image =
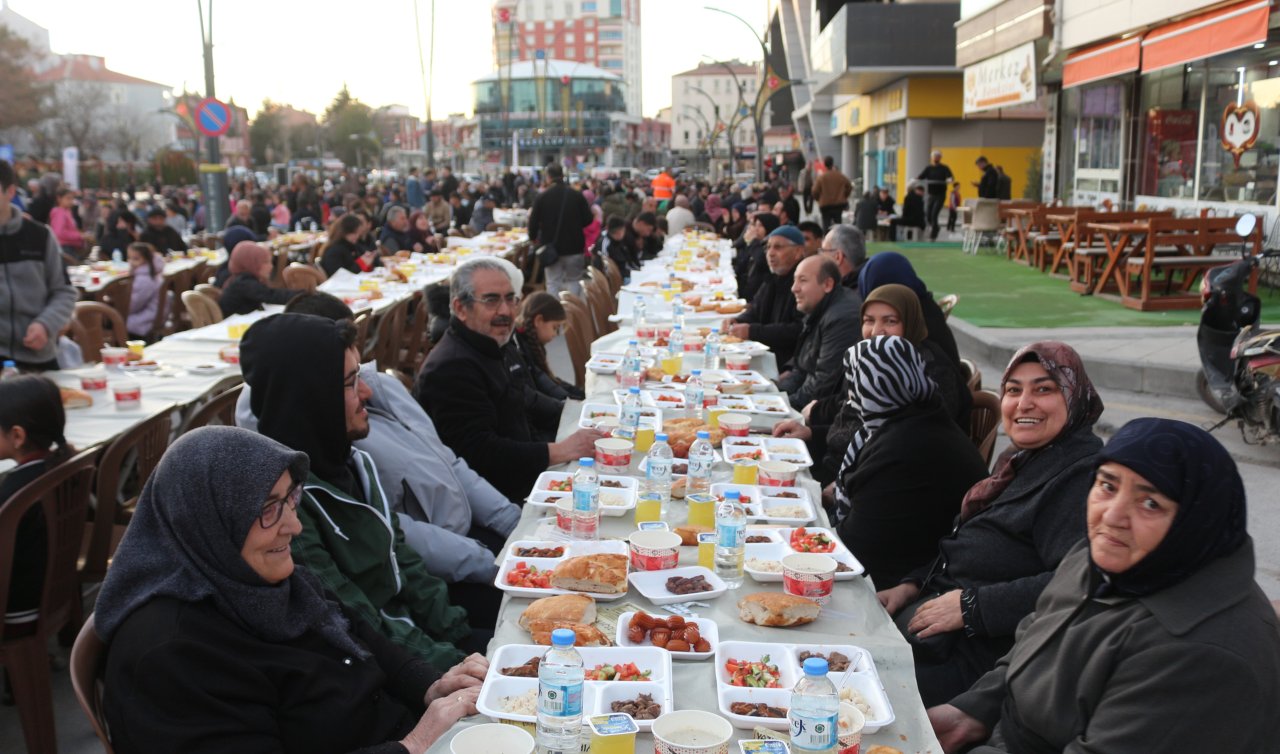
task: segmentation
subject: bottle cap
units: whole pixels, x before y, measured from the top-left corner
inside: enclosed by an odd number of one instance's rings
[[[719,333],[720,331],[720,327],[718,326],[714,326],[710,329],[712,333]]]
[[[629,393],[632,394],[638,394],[639,392],[639,388],[634,386],[629,388]]]
[[[655,441],[665,443],[668,441],[668,433],[655,433]]]
[[[697,439],[710,439],[710,432],[706,430],[699,430],[696,434]]]
[[[13,360],[4,360],[3,364],[3,368],[16,367],[16,362]]]
[[[803,668],[806,675],[813,676],[826,675],[829,669],[827,660],[819,657],[811,657],[804,660]]]
[[[631,339],[628,341],[629,345],[638,345],[638,340],[636,339]]]
[[[584,457],[579,459],[579,466],[592,467],[594,466],[595,460],[593,457]]]
[[[573,629],[565,628],[559,628],[552,631],[552,642],[553,646],[560,647],[573,646],[576,641],[576,634]],[[825,660],[823,664],[825,668]]]
[[[691,371],[692,376],[700,376],[703,370],[699,369],[695,369]]]
[[[725,493],[726,500],[736,501],[740,500],[741,495],[740,491],[736,490],[727,490]]]

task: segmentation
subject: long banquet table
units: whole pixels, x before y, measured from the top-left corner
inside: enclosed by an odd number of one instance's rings
[[[747,624],[739,620],[736,605],[740,596],[759,591],[782,591],[779,583],[757,584],[748,575],[742,587],[709,601],[710,609],[697,609],[698,616],[716,621],[721,642],[728,640],[801,644],[851,644],[870,651],[895,717],[894,722],[863,738],[863,750],[874,744],[886,744],[909,754],[938,753],[942,751],[929,725],[916,686],[910,648],[879,603],[869,577],[837,582],[832,598],[816,622],[795,628],[769,628]],[[674,708],[718,711],[714,659],[673,662]],[[518,626],[517,619],[532,600],[504,595],[495,636],[489,647],[490,658],[500,646],[532,643],[529,634]],[[543,538],[553,527],[538,508],[527,506],[508,542]],[[632,514],[601,517],[600,536],[606,539],[624,539],[635,530]],[[612,403],[616,381],[610,376],[588,375],[586,402]],[[625,325],[592,343],[592,352],[620,352],[635,330]],[[576,430],[582,403],[571,400],[565,404],[557,437],[563,438]],[[660,615],[666,615],[633,588],[617,602],[600,602],[600,609],[628,603]],[[490,720],[479,715],[461,721],[428,752],[449,752],[449,742],[458,731]],[[751,368],[770,378],[777,376],[777,364],[771,352],[754,357]],[[687,505],[677,499],[663,515],[672,528],[687,522]],[[650,263],[632,279],[644,279],[657,268],[659,278],[673,248],[670,244],[664,257]],[[819,485],[806,471],[798,481],[816,502],[820,497]],[[681,547],[680,565],[697,565],[696,547]],[[717,463],[712,482],[730,482],[731,470],[727,464]],[[651,736],[639,734],[636,751],[649,751]],[[735,728],[734,741],[753,737],[752,731]],[[825,515],[818,505],[818,526],[829,526]],[[636,476],[641,455],[635,454],[630,474]],[[753,421],[753,432],[761,425]]]

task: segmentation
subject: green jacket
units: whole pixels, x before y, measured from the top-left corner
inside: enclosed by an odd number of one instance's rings
[[[304,530],[292,540],[292,554],[298,563],[308,568],[342,603],[356,611],[389,638],[430,662],[441,674],[462,660],[466,655],[452,644],[470,633],[464,609],[449,605],[446,583],[428,573],[419,555],[406,544],[404,535],[387,502],[370,455],[353,448],[356,469],[368,503],[357,501],[311,474],[304,486],[303,504],[297,510]]]

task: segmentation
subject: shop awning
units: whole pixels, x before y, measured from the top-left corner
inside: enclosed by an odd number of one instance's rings
[[[1123,74],[1137,71],[1140,65],[1142,36],[1134,36],[1129,38],[1100,44],[1070,53],[1065,62],[1063,70],[1063,88],[1068,88]]]
[[[1247,0],[1247,1],[1172,23],[1149,32],[1142,40],[1142,71],[1146,73],[1177,65],[1193,62],[1265,41],[1267,37],[1269,14],[1269,0]]]

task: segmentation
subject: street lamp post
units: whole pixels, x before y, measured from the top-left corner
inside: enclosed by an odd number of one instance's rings
[[[729,162],[732,169],[736,162],[736,148],[734,140],[734,135],[739,123],[748,117],[751,112],[746,102],[743,86],[732,66],[728,62],[711,59],[709,56],[703,55],[703,59],[725,68],[734,83],[738,96],[738,103],[733,115],[727,125],[726,137],[729,150]]]
[[[202,188],[206,209],[206,229],[215,232],[221,231],[228,219],[229,214],[227,169],[221,165],[219,137],[209,137],[207,144],[208,163],[199,167]],[[201,32],[206,91],[204,95],[208,98],[215,98],[212,31],[212,0],[208,0],[208,22],[206,26],[206,13],[199,0],[197,0]]]
[[[694,120],[688,116],[690,112],[697,117],[706,129],[709,139],[712,133],[711,125],[707,120],[700,110],[689,105],[684,105],[686,119]],[[699,138],[698,151],[701,154],[702,145],[706,140]],[[698,120],[695,120],[695,124],[699,122]]]
[[[719,106],[711,96],[704,90],[697,86],[690,86],[692,90],[704,96],[711,103],[714,120],[713,127],[710,133],[709,138],[709,154],[711,178],[715,178],[714,172],[715,156],[715,143],[717,139],[719,129],[723,122],[721,119]]]

